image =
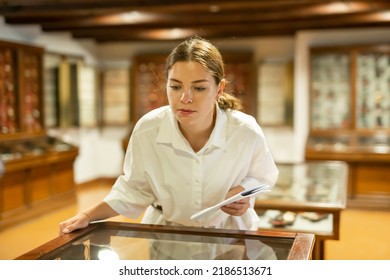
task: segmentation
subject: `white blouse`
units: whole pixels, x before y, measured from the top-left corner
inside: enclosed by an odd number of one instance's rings
[[[268,148],[263,132],[253,117],[238,111],[217,109],[216,124],[208,141],[200,151],[194,152],[180,131],[176,120],[168,105],[148,113],[139,120],[133,130],[126,153],[124,164],[124,174],[118,177],[110,193],[103,200],[118,213],[129,218],[136,218],[145,212],[143,223],[179,225],[252,230],[258,229],[258,217],[253,208],[255,198],[251,198],[251,206],[243,216],[231,216],[220,210],[198,220],[190,220],[191,215],[223,200],[230,188],[239,185],[248,188],[264,183],[274,185],[279,173]],[[150,205],[157,205],[162,206],[162,211],[158,210]]]

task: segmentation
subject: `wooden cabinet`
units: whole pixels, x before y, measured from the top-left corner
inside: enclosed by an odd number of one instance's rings
[[[390,45],[383,45],[379,46],[349,46],[333,48],[311,48],[310,107],[310,130],[306,148],[306,159],[319,160],[342,160],[349,163],[349,172],[348,206],[390,209],[390,176],[388,171],[390,167]]]
[[[76,200],[73,173],[73,164],[78,152],[78,148],[51,137],[47,136],[45,129],[44,107],[43,58],[44,50],[38,47],[6,42],[0,42],[0,160],[4,168],[0,183],[0,229],[40,214],[49,210],[64,206]]]

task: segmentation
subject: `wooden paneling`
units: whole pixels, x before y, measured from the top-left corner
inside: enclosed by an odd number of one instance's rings
[[[358,195],[366,195],[370,194],[375,195],[384,195],[390,197],[390,164],[376,163],[368,163],[366,164],[362,163],[355,166],[355,186],[354,193]]]
[[[31,203],[42,200],[47,199],[50,197],[50,183],[51,183],[49,174],[51,174],[50,166],[39,166],[39,167],[31,169],[28,176],[28,192]]]
[[[2,208],[1,206],[2,213],[8,211],[19,208],[25,206],[26,202],[25,197],[25,184],[26,178],[24,169],[20,171],[17,171],[9,173],[5,173],[2,179],[2,185],[0,190],[2,194],[1,193],[2,202],[1,200]]]
[[[52,185],[54,192],[54,194],[57,194],[72,191],[74,188],[74,180],[73,175],[74,177],[73,168],[73,160],[67,160],[69,161],[60,162],[55,164],[52,168]]]

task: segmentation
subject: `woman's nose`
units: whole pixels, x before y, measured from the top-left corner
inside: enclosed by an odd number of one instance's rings
[[[183,91],[180,101],[184,104],[189,104],[193,102],[193,99],[192,94],[190,90],[183,90]]]

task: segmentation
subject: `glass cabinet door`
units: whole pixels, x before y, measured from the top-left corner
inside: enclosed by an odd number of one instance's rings
[[[361,52],[357,54],[357,76],[356,80],[357,94],[356,112],[357,118],[357,128],[362,129],[390,128],[390,52],[373,51],[369,52]]]
[[[43,117],[42,98],[43,94],[42,83],[42,57],[43,49],[41,48],[7,42],[0,41],[0,136],[5,136],[20,133],[30,133],[41,132],[43,129]]]
[[[311,129],[331,129],[348,128],[350,125],[350,78],[349,71],[350,59],[348,54],[340,53],[313,53],[311,57],[311,71],[312,75],[311,82]]]
[[[30,132],[42,131],[42,118],[43,120],[42,111],[42,89],[41,87],[42,83],[41,79],[42,63],[41,59],[42,57],[41,53],[37,53],[32,51],[23,51],[22,61],[23,71],[21,74],[22,83],[21,81],[22,89],[21,87],[22,97],[22,106],[23,110],[22,115],[22,123],[25,131]]]
[[[15,75],[16,71],[16,53],[13,49],[6,46],[0,46],[0,125],[1,129],[0,134],[7,134],[14,133],[18,130],[17,119],[17,97],[16,90],[17,84]]]

